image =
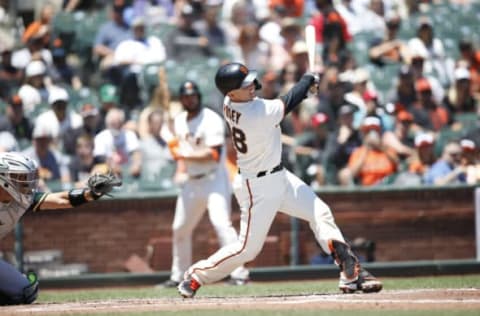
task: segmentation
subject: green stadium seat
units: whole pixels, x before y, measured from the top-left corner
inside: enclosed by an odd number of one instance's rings
[[[4,115],[5,113],[6,108],[7,104],[7,103],[2,100],[1,98],[0,101],[0,115]]]
[[[441,39],[444,45],[446,56],[456,59],[459,55],[458,44],[458,39],[456,38],[450,38],[446,37]]]
[[[161,67],[165,67],[165,65],[162,61],[162,63],[157,63],[147,64],[142,67],[142,71],[138,77],[138,83],[141,90],[142,99],[146,102],[150,99],[154,89],[159,83],[159,79],[158,74]]]
[[[63,190],[63,188],[62,184],[60,180],[48,180],[50,181],[45,181],[45,183],[52,193],[53,192],[58,192]]]
[[[169,60],[165,62],[167,78],[169,89],[173,97],[178,97],[178,89],[182,82],[186,80],[186,74],[189,68],[187,62],[179,63],[173,60]]]
[[[387,64],[382,67],[372,67],[370,72],[370,76],[372,81],[377,89],[381,94],[386,94],[392,88],[398,73],[399,69],[401,65],[399,64]]]
[[[32,144],[31,140],[23,138],[21,139],[17,139],[18,147],[19,145],[19,150],[22,151],[26,149],[32,145]]]
[[[101,102],[97,93],[95,90],[88,87],[84,87],[79,90],[72,93],[74,93],[76,97],[76,101],[71,105],[73,105],[75,110],[79,111],[84,104],[89,103],[95,106],[95,107],[99,107]]]
[[[407,41],[412,38],[415,37],[416,31],[416,29],[408,21],[404,21],[398,32],[398,38],[403,40]],[[403,26],[406,24],[408,26]]]
[[[28,116],[31,120],[35,120],[40,114],[51,109],[51,107],[48,103],[44,102],[46,103],[41,103],[36,105],[32,112],[28,114]]]
[[[454,116],[454,121],[458,122],[462,125],[462,129],[467,130],[468,130],[478,125],[479,120],[478,115],[475,113],[460,113],[455,115]]]
[[[98,30],[103,23],[108,20],[102,10],[100,12],[77,14],[74,16],[75,20],[75,42],[72,48],[74,52],[75,52],[81,56],[87,54],[87,55],[91,54],[91,49],[93,45]]]
[[[71,51],[72,46],[74,45],[75,39],[75,27],[76,23],[73,14],[68,12],[60,11],[54,17],[52,21],[52,28],[54,36],[58,36],[62,41],[63,45],[67,51]]]
[[[228,61],[232,61],[233,57],[232,53],[230,51],[228,46],[218,46],[213,48],[213,52],[216,57],[221,60]]]
[[[449,129],[445,129],[441,130],[436,140],[435,145],[434,151],[437,156],[440,156],[442,152],[444,147],[449,141],[458,140],[461,138],[462,134],[462,130],[452,130],[448,128]]]
[[[75,20],[73,14],[68,12],[62,11],[61,11],[56,14],[55,15],[52,22],[52,27],[54,32],[62,33],[63,32],[70,33],[75,31]]]
[[[168,164],[158,172],[142,172],[139,183],[139,189],[145,191],[156,190],[154,191],[163,190],[168,190],[173,188],[176,186],[173,182],[173,177],[175,173],[176,168],[176,164],[172,162]]]
[[[360,65],[366,65],[369,61],[368,53],[370,44],[375,36],[374,34],[366,32],[362,32],[355,35],[353,41],[350,45],[350,48],[356,61]]]
[[[175,28],[175,25],[170,23],[160,23],[152,26],[147,29],[147,34],[153,36],[155,36],[161,39],[164,43],[167,38],[169,33]]]

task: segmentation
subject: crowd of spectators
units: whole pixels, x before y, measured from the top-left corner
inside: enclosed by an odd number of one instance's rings
[[[109,1],[52,0],[38,2],[33,21],[16,14],[7,1],[0,1],[0,94],[1,100],[0,151],[22,151],[38,161],[43,186],[47,189],[59,185],[65,188],[81,186],[91,172],[111,170],[139,188],[144,185],[157,188],[171,188],[174,165],[166,145],[172,119],[180,108],[176,91],[184,79],[196,80],[201,88],[203,104],[220,113],[222,97],[213,87],[212,69],[227,61],[238,61],[258,71],[264,88],[258,93],[267,98],[274,98],[286,92],[308,69],[308,54],[303,32],[305,24],[314,25],[316,32],[316,71],[321,75],[320,92],[307,98],[282,123],[285,164],[315,188],[327,185],[352,186],[477,184],[480,180],[480,60],[479,3],[466,0],[304,0],[113,0]],[[148,84],[144,69],[151,64],[157,65],[152,86]],[[201,69],[192,75],[191,69]]]

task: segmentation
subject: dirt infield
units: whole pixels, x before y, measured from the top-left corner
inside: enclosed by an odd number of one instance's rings
[[[327,309],[341,310],[356,309],[394,309],[407,310],[480,309],[480,289],[422,289],[418,290],[386,291],[375,294],[321,294],[302,296],[277,296],[229,298],[219,297],[200,297],[193,299],[170,298],[148,299],[132,299],[67,303],[34,304],[27,306],[18,306],[2,307],[1,315],[64,315],[80,313],[103,313],[155,311],[196,310],[202,309],[207,310],[211,309],[222,310],[289,310],[293,309],[298,310]]]

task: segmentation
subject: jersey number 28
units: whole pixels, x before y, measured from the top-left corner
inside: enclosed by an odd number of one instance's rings
[[[243,154],[247,153],[248,148],[246,142],[246,138],[245,134],[242,130],[235,127],[231,127],[231,133],[234,145],[237,151]]]

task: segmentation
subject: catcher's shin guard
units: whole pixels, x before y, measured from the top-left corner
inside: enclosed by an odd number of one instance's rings
[[[350,247],[346,243],[336,240],[329,240],[328,245],[336,264],[339,266],[340,270],[341,278],[348,282],[356,281],[358,278],[360,267],[359,260],[352,251]]]

